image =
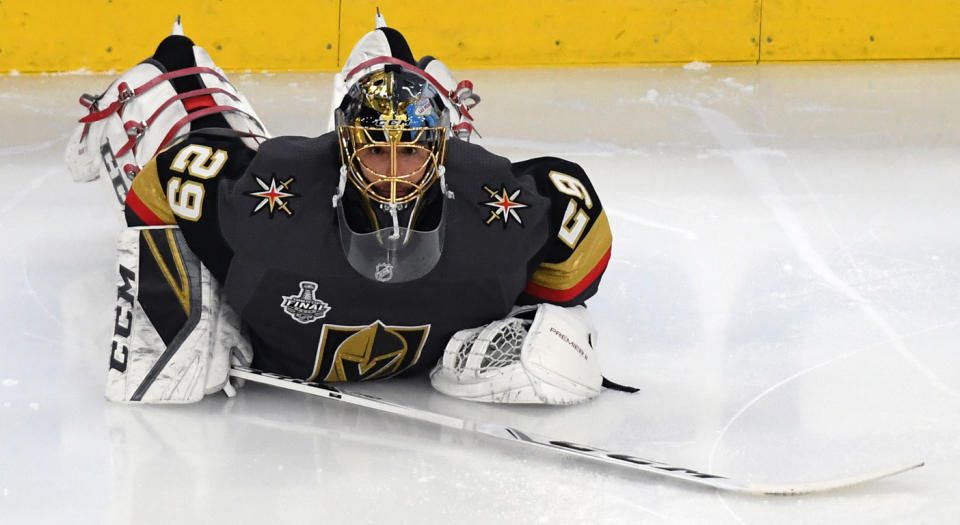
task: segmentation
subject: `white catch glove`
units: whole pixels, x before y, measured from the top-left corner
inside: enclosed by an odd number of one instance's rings
[[[506,319],[495,321],[485,326],[457,332],[447,344],[441,360],[430,373],[431,383],[435,389],[445,394],[464,399],[485,402],[550,404],[563,405],[583,402],[598,395],[603,381],[595,347],[596,333],[586,308],[582,306],[568,308],[547,304],[517,308]],[[535,310],[536,314],[532,322],[515,316],[529,313]]]

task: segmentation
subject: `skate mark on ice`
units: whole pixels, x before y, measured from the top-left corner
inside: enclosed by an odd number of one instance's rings
[[[708,457],[707,470],[712,472],[716,468],[714,464],[719,446],[728,431],[738,419],[752,407],[764,398],[785,385],[809,373],[844,359],[850,358],[886,344],[885,342],[869,344],[863,347],[832,358],[797,372],[768,387],[747,402],[735,412],[722,428],[712,444]],[[941,330],[952,328],[960,325],[960,320],[948,323],[944,323],[912,332],[906,335],[905,338],[910,338]],[[745,524],[728,505],[724,493],[718,492],[716,496],[727,511],[740,523]]]
[[[69,138],[72,132],[71,133],[67,133],[50,140],[29,144],[12,146],[0,147],[0,157],[31,153],[45,150],[65,141]]]
[[[845,353],[799,371],[770,386],[752,398],[739,409],[734,414],[721,429],[710,448],[710,452],[708,456],[707,471],[711,472],[715,471],[715,458],[720,444],[728,431],[740,417],[761,400],[788,383],[813,371],[822,368],[835,362],[855,355],[867,349],[877,345],[872,345],[863,348]],[[719,492],[715,495],[729,514],[741,524],[745,523],[728,504],[723,493]]]
[[[481,146],[495,148],[514,148],[550,154],[555,154],[559,151],[563,151],[568,156],[609,158],[623,156],[638,156],[649,157],[649,153],[641,149],[627,148],[611,143],[586,141],[582,142],[556,143],[524,139],[485,138],[478,142]]]
[[[608,494],[609,497],[618,501],[621,503],[657,518],[667,523],[678,524],[683,524],[694,523],[689,521],[677,519],[655,511],[649,508],[639,504],[627,498],[614,494]]]
[[[51,176],[57,170],[48,170],[46,174],[37,177],[32,179],[26,184],[22,186],[16,191],[6,200],[0,203],[0,231],[6,232],[5,224],[5,220],[12,210],[16,208],[20,204],[29,202],[26,196],[34,192],[42,186]],[[9,255],[13,255],[13,250],[7,250],[5,251],[0,251],[0,263]],[[8,248],[12,242],[8,239]]]
[[[801,171],[796,166],[791,158],[786,157],[785,161],[789,164],[791,172],[802,185],[807,194],[814,203],[823,223],[841,247],[843,253],[843,257],[861,281],[864,279],[865,273],[862,267],[850,250],[848,245],[829,219],[829,215],[822,201],[814,191],[810,188],[806,178],[802,176]]]
[[[58,338],[50,337],[45,335],[37,334],[30,332],[24,331],[21,332],[23,336],[35,339],[49,344],[53,346],[60,346],[63,344],[63,340]]]
[[[785,201],[765,159],[769,152],[756,148],[749,137],[737,122],[722,112],[703,107],[698,104],[678,104],[694,112],[700,119],[717,142],[727,151],[727,155],[735,164],[739,173],[753,184],[763,204],[770,209],[779,225],[791,242],[798,256],[827,284],[860,307],[870,321],[877,326],[899,354],[924,375],[932,386],[956,398],[960,398],[960,393],[948,386],[907,348],[901,335],[897,333],[875,306],[835,272],[814,246],[799,218]],[[713,444],[708,460],[708,470],[714,470],[714,462],[717,449],[726,432],[739,417],[769,394],[798,377],[852,355],[857,351],[847,353],[796,373],[773,385],[756,396],[739,409],[722,429]],[[717,497],[724,508],[739,523],[744,523],[740,516],[731,508],[723,494],[718,493]],[[784,156],[794,172],[796,171],[788,156]],[[855,271],[859,271],[859,267],[855,265]]]
[[[729,156],[741,174],[753,183],[763,203],[770,209],[781,228],[787,236],[799,257],[824,281],[836,291],[860,307],[869,320],[878,327],[891,343],[895,351],[916,369],[924,375],[931,386],[955,398],[960,399],[960,392],[946,384],[943,380],[909,350],[903,340],[873,303],[861,294],[834,271],[814,246],[800,220],[784,200],[783,195],[762,155],[755,152],[752,143],[743,130],[733,119],[718,111],[694,105],[688,107],[698,115],[718,142],[729,152]]]
[[[699,236],[693,231],[668,225],[645,219],[633,214],[616,210],[609,210],[605,210],[609,216],[622,220],[647,227],[665,231],[679,235],[688,240],[698,240]]]
[[[27,260],[27,256],[25,254],[21,259],[21,264],[23,277],[27,292],[45,314],[52,320],[62,329],[65,327],[62,319],[61,319],[51,311],[43,301],[43,296],[37,292],[30,278]],[[55,294],[54,297],[58,298],[59,296]]]
[[[846,359],[887,344],[883,342],[877,342],[845,353],[799,371],[781,380],[765,389],[748,401],[739,409],[733,415],[721,429],[714,441],[708,459],[708,470],[712,471],[714,467],[714,460],[720,443],[729,429],[746,411],[768,395],[792,381],[801,377],[811,372],[841,360]],[[960,320],[933,326],[912,332],[905,336],[909,338],[960,326]]]
[[[19,204],[27,203],[26,196],[35,191],[47,181],[54,173],[58,173],[58,171],[48,169],[46,173],[38,177],[29,177],[25,175],[23,178],[29,181],[22,186],[0,205],[0,227],[3,227],[3,217],[6,215]]]

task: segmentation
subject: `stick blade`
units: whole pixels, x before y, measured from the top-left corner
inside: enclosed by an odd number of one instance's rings
[[[764,485],[760,484],[756,485],[734,486],[727,487],[719,486],[717,487],[743,493],[761,495],[783,495],[788,496],[820,493],[854,486],[882,479],[924,466],[925,462],[921,461],[901,465],[896,467],[846,477],[788,486]]]

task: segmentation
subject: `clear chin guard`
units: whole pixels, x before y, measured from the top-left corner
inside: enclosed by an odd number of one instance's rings
[[[447,209],[446,197],[441,197],[441,217],[436,228],[426,231],[399,226],[395,212],[391,226],[367,233],[362,233],[352,230],[346,216],[342,200],[335,198],[335,205],[337,209],[341,243],[345,256],[351,267],[366,278],[384,283],[401,283],[419,279],[431,271],[439,260],[442,252]]]

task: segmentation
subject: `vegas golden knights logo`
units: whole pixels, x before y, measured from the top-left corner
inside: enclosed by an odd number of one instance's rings
[[[388,326],[378,320],[372,324],[359,326],[324,325],[320,340],[313,374],[307,379],[311,381],[340,382],[380,379],[395,375],[405,370],[417,362],[429,334],[430,325],[414,326]]]

